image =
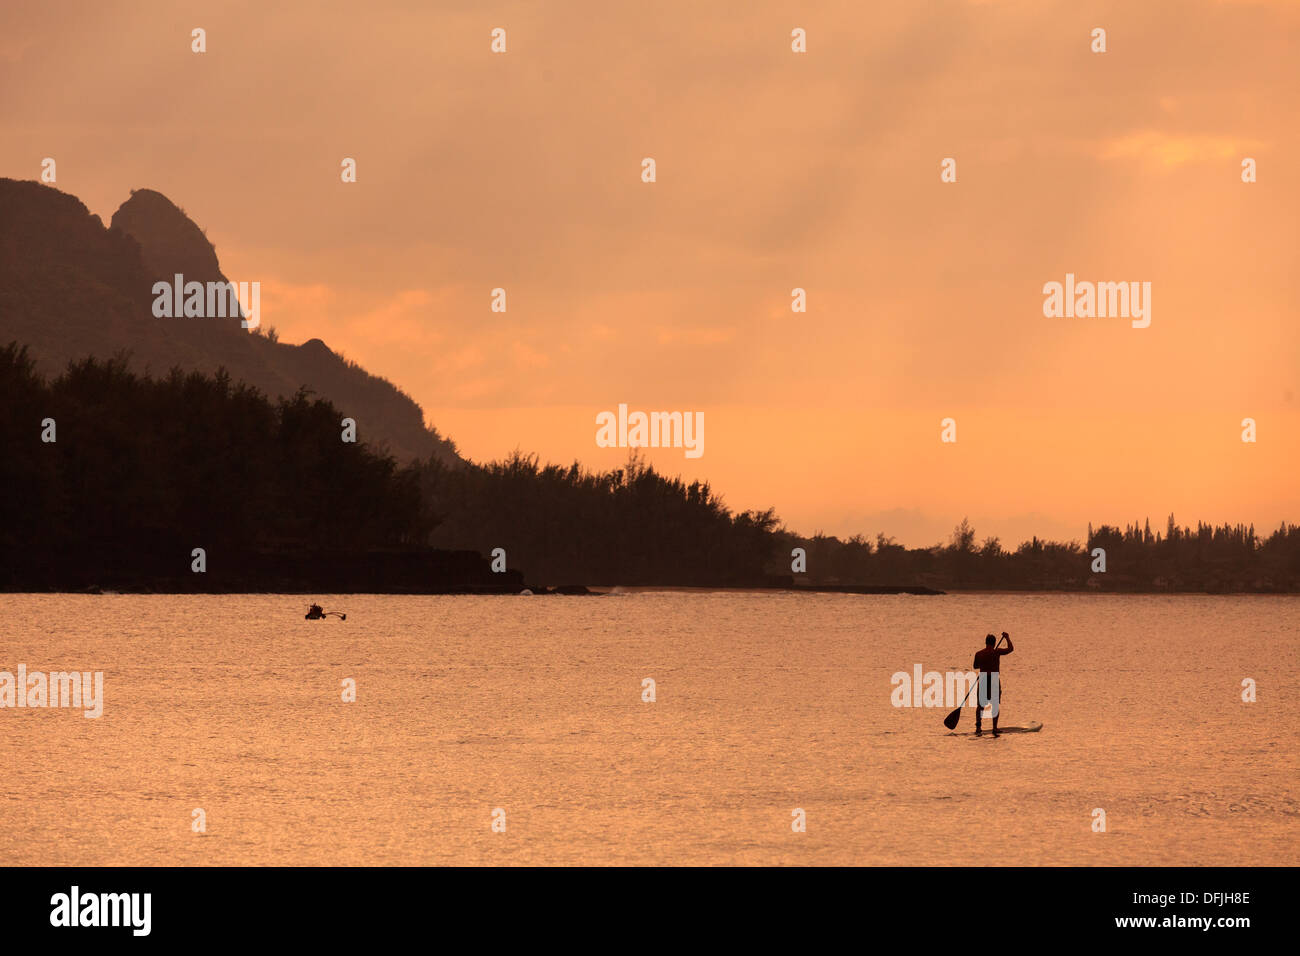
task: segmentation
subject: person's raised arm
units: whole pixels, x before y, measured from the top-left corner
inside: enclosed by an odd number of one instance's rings
[[[1004,655],[1012,653],[1014,649],[1012,642],[1007,632],[1002,632],[1002,636],[1006,641],[1006,646],[1003,650],[1001,647],[998,651],[999,655]]]

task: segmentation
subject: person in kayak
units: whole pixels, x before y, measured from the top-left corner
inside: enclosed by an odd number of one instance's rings
[[[305,616],[306,619],[322,619],[325,615],[321,606],[317,604],[312,604],[308,612]]]
[[[1004,684],[1000,676],[1000,657],[1013,652],[1014,648],[1007,632],[1002,632],[1002,637],[1006,642],[1006,648],[997,648],[994,636],[990,634],[986,636],[986,646],[974,655],[974,667],[979,673],[979,687],[976,704],[976,735],[982,734],[981,720],[984,707],[991,705],[993,709],[992,724],[992,733],[994,737],[999,736],[998,723],[1004,688]]]

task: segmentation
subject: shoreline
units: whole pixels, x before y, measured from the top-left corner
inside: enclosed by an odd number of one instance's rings
[[[1085,595],[1094,597],[1137,596],[1271,597],[1300,597],[1298,591],[1263,591],[1125,590],[1101,591],[1094,589],[960,589],[940,590],[922,587],[862,586],[843,585],[782,587],[766,586],[650,585],[563,585],[552,587],[524,585],[520,587],[490,587],[422,590],[332,590],[327,587],[316,590],[183,590],[98,588],[72,590],[50,589],[46,590],[0,589],[0,594],[15,596],[160,596],[280,595],[300,598],[315,595],[434,596],[615,596],[648,593],[842,594],[856,596],[977,596]]]

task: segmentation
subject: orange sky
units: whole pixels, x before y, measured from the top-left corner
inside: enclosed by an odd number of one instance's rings
[[[651,455],[668,472],[709,479],[734,508],[769,507],[800,532],[891,534],[910,545],[933,544],[969,515],[980,535],[1082,537],[1087,521],[1253,521],[1263,528],[1300,518],[1300,332],[1300,242],[1300,6],[1297,2],[1005,2],[467,3],[58,3],[0,10],[0,175],[35,180],[43,156],[57,159],[58,184],[107,220],[133,187],[160,189],[205,228],[230,279],[261,282],[263,321],[293,343],[314,337],[401,386],[470,458],[491,459],[518,447],[554,460],[616,466],[627,453],[595,447],[595,413],[618,407],[705,412],[705,456]],[[1152,282],[1152,327],[1137,331],[1124,319],[1045,319],[1042,286],[1070,272],[1082,279]],[[1243,156],[1259,161],[1259,183],[1239,181]],[[342,157],[358,159],[358,183],[340,183]],[[790,290],[807,289],[809,313],[791,314]],[[942,418],[957,419],[958,443],[939,443]],[[507,29],[508,53],[492,55],[489,31]],[[507,289],[508,313],[489,312],[491,289]],[[942,158],[957,159],[958,183],[939,182]],[[1259,443],[1240,442],[1240,421],[1257,419]],[[189,52],[194,26],[207,29],[208,53]],[[1089,32],[1106,28],[1109,52],[1091,53]],[[790,52],[792,28],[807,30],[808,53]],[[640,182],[644,156],[657,160],[658,182]]]

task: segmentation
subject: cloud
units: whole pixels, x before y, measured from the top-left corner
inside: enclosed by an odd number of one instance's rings
[[[525,343],[516,341],[512,345],[512,350],[516,366],[523,368],[531,368],[536,369],[545,368],[550,365],[550,359],[546,354],[529,346]]]
[[[660,344],[716,345],[729,343],[736,338],[736,329],[727,327],[710,328],[706,327],[700,328],[660,327],[657,331],[657,339]]]
[[[1158,167],[1171,168],[1193,163],[1218,163],[1244,157],[1267,147],[1267,143],[1256,140],[1229,136],[1176,134],[1153,129],[1145,129],[1103,141],[1094,151],[1096,158],[1105,161],[1137,159]]]
[[[1123,407],[1121,426],[1087,442],[1089,461],[1126,460],[1132,434],[1162,453],[1142,479],[1155,504],[1274,519],[1249,502],[1297,502],[1283,469],[1241,477],[1204,434],[1178,447],[1160,417],[1189,405],[1269,416],[1288,406],[1297,350],[1294,212],[1300,192],[1284,161],[1298,150],[1292,95],[1298,3],[1109,2],[1085,14],[1066,1],[800,6],[769,0],[720,5],[668,0],[650,6],[571,0],[561,18],[541,4],[507,4],[510,53],[493,57],[479,4],[403,2],[381,18],[351,5],[210,5],[209,54],[195,56],[166,2],[66,3],[57,18],[35,5],[0,4],[0,175],[34,178],[40,156],[57,158],[60,184],[108,219],[131,186],[155,187],[195,214],[232,278],[263,280],[263,319],[290,342],[317,337],[463,425],[462,446],[496,421],[511,443],[590,461],[591,435],[524,412],[549,405],[608,407],[625,395],[649,407],[709,409],[710,439],[699,473],[746,507],[774,504],[796,527],[899,532],[922,543],[945,538],[963,513],[994,516],[1011,540],[1026,507],[1079,526],[1101,509],[1127,515],[1143,486],[1106,485],[1085,508],[1084,491],[1059,485],[1079,468],[1077,436],[1054,447],[1041,470],[982,468],[959,478],[944,471],[1015,421],[1010,409],[1025,403],[1083,423]],[[1154,281],[1154,326],[1044,320],[1039,289],[1068,271],[1097,278]],[[744,423],[775,397],[834,410],[787,423],[783,441]],[[939,462],[927,458],[941,416],[960,419],[964,444]],[[1092,55],[1087,30],[1108,25],[1112,52]],[[1240,158],[1261,158],[1260,183],[1240,183]],[[890,466],[882,465],[882,420],[917,421],[889,432]],[[782,487],[782,472],[816,461],[816,475]],[[358,158],[358,184],[339,182],[341,157]],[[489,312],[490,289],[508,288],[509,313]],[[940,184],[938,161],[957,158],[959,182]],[[791,26],[808,29],[809,53],[790,52]],[[658,159],[658,183],[640,182],[640,159]],[[790,313],[791,288],[807,289],[809,312]],[[1207,485],[1180,493],[1188,469]]]

